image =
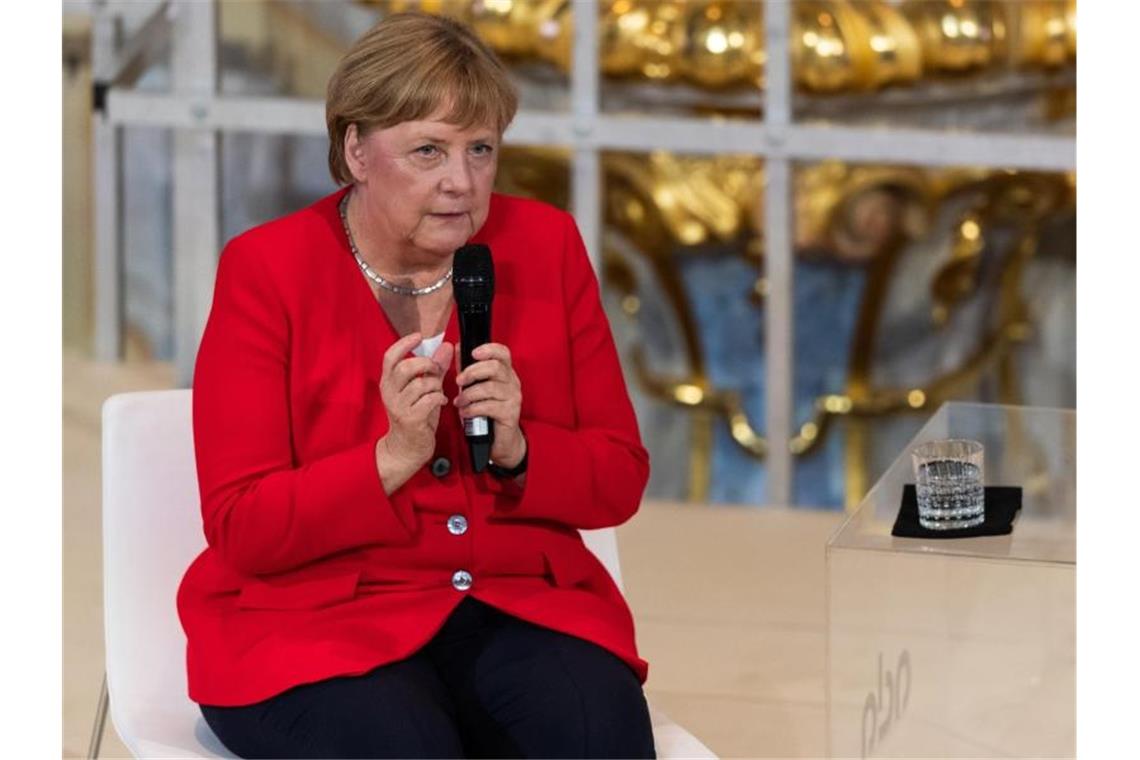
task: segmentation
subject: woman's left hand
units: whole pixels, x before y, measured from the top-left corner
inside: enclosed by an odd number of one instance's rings
[[[526,442],[519,425],[522,395],[520,381],[512,366],[510,351],[504,344],[486,343],[474,349],[471,356],[477,361],[457,374],[457,385],[461,389],[454,401],[462,419],[483,416],[493,421],[494,439],[490,456],[495,464],[509,469],[517,465],[526,453]],[[457,351],[456,360],[458,367],[459,355]]]

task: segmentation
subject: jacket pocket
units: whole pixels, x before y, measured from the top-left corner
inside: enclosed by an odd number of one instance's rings
[[[544,547],[542,551],[545,564],[547,577],[558,587],[571,588],[587,584],[591,574],[590,556],[583,556],[579,551],[574,551],[573,547],[559,544],[554,546]],[[583,546],[580,551],[588,554],[588,550]]]
[[[242,586],[237,603],[240,609],[287,610],[317,609],[350,600],[355,596],[360,576],[359,569],[350,572],[318,578],[282,583],[274,583],[257,580],[248,582]]]

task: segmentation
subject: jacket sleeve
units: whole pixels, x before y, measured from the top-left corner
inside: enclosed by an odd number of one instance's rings
[[[577,529],[594,529],[618,525],[629,519],[638,509],[649,475],[649,457],[642,443],[592,266],[574,220],[567,213],[561,268],[568,332],[566,339],[571,361],[570,383],[577,423],[572,429],[541,421],[523,418],[520,423],[528,444],[528,463],[524,486],[520,487],[513,481],[496,481],[491,487],[508,497],[497,501],[497,510],[518,517],[552,520]]]
[[[283,571],[336,552],[369,544],[411,542],[414,520],[407,488],[386,496],[376,465],[374,440],[299,465],[294,461],[287,376],[290,359],[290,319],[269,270],[260,263],[261,249],[243,236],[228,244],[220,257],[212,306],[198,352],[193,383],[193,430],[204,530],[207,541],[229,566],[248,575]]]

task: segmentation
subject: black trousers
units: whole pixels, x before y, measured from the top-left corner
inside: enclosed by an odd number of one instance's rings
[[[358,758],[559,757],[655,758],[655,749],[646,700],[636,675],[621,659],[595,644],[516,619],[468,596],[456,609],[437,635],[413,657],[377,668],[361,676],[338,677],[299,686],[264,701],[243,707],[200,706],[207,723],[229,751],[246,758]]]

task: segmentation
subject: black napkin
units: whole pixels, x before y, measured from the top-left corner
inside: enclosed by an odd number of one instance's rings
[[[891,533],[893,536],[915,538],[958,538],[994,535],[1005,535],[1011,533],[1013,521],[1021,506],[1022,488],[1013,486],[985,486],[985,519],[982,524],[971,528],[942,530],[932,530],[922,527],[918,520],[916,490],[914,484],[905,484],[903,490],[901,506]]]

